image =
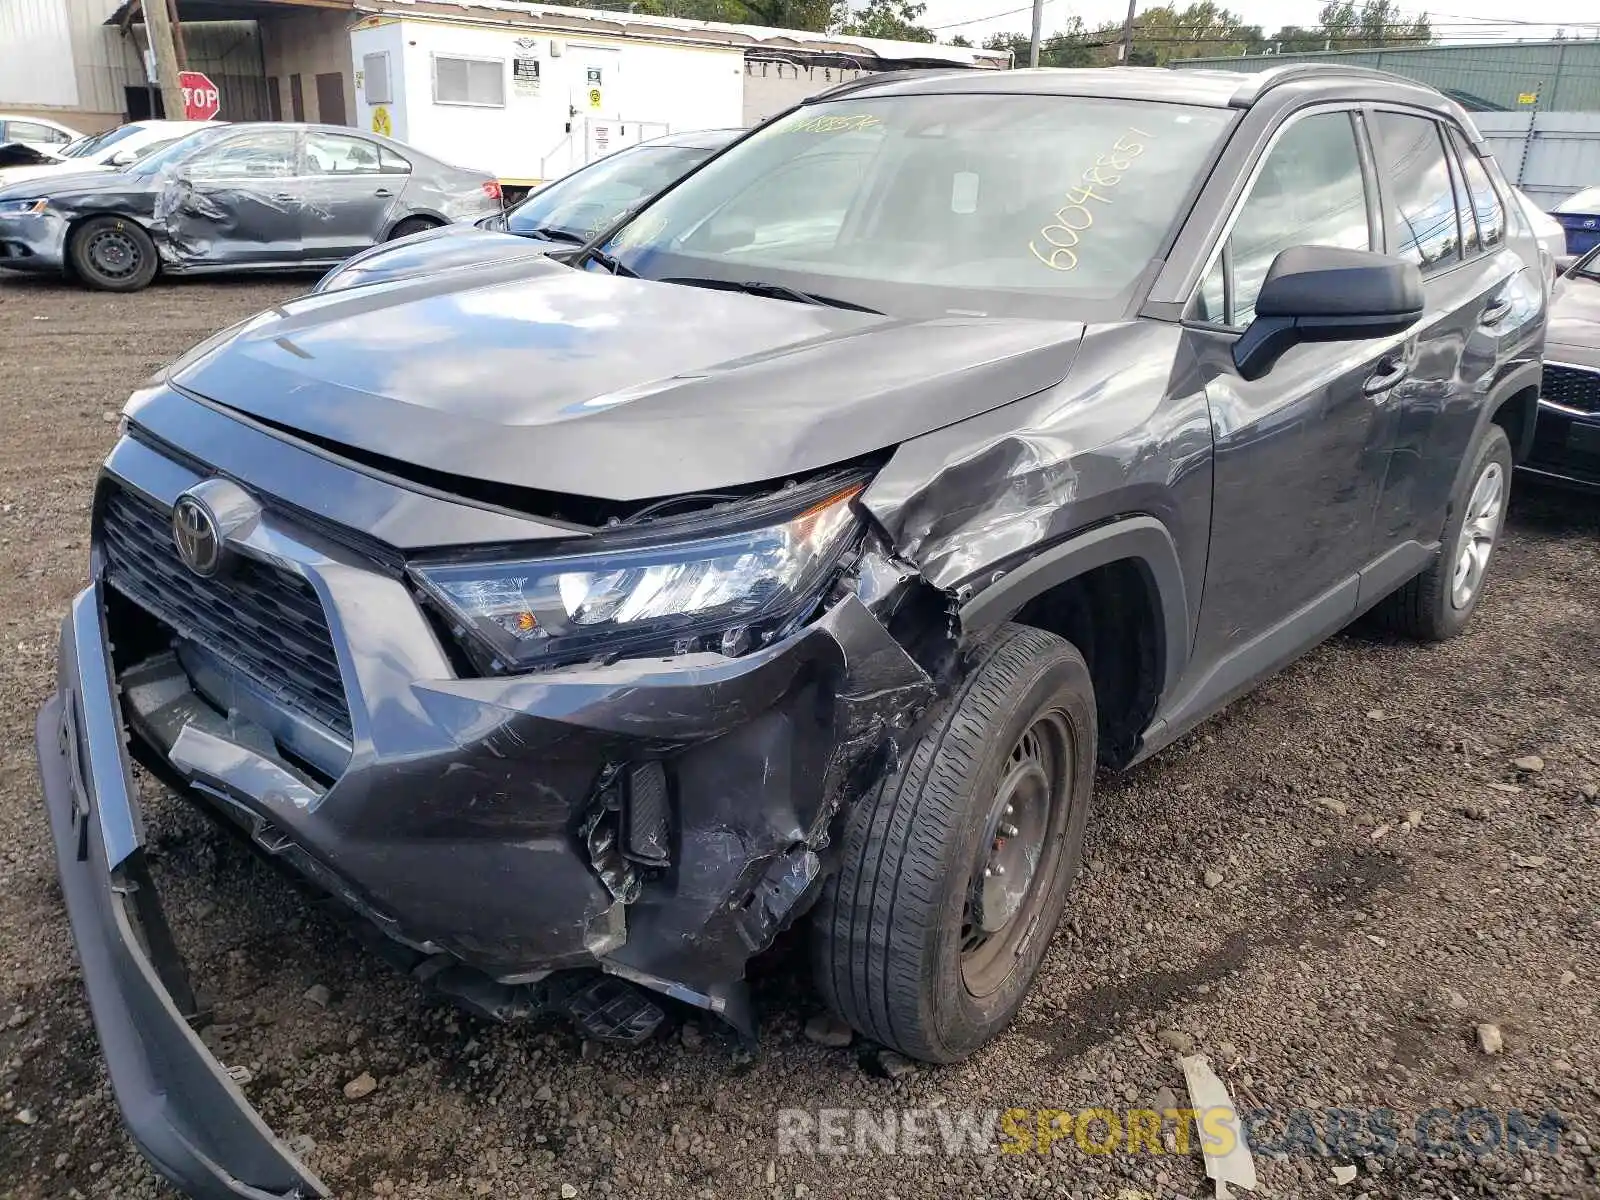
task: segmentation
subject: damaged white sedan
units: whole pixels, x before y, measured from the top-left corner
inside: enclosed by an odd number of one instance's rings
[[[323,269],[375,244],[453,222],[474,220],[501,210],[499,182],[489,174],[450,166],[391,139],[334,126],[263,123],[209,127],[118,171],[68,172],[0,187],[0,269],[63,274],[98,290],[133,291],[147,286],[158,273]]]

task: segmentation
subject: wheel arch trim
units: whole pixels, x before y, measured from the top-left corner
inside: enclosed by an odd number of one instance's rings
[[[1184,670],[1190,650],[1189,608],[1182,569],[1174,540],[1165,525],[1153,516],[1133,514],[1081,532],[1044,550],[1002,575],[962,604],[958,613],[964,631],[987,629],[1011,618],[1033,599],[1055,587],[1098,568],[1128,559],[1144,570],[1151,585],[1163,641],[1161,646],[1163,694],[1170,694]]]

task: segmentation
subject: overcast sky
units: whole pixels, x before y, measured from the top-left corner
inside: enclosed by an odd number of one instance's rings
[[[1600,11],[1591,0],[1473,0],[1446,0],[1440,9],[1401,2],[1404,12],[1427,11],[1437,33],[1448,40],[1502,40],[1549,38],[1565,27],[1568,36],[1600,37]],[[941,42],[961,33],[976,44],[995,32],[1028,31],[1032,13],[1023,0],[928,0],[923,23],[935,29]],[[1285,24],[1315,25],[1322,0],[1222,0],[1223,6],[1241,14],[1248,22],[1260,24],[1269,34]],[[1088,26],[1125,18],[1127,0],[1046,0],[1043,17],[1044,35],[1065,26],[1075,14]]]

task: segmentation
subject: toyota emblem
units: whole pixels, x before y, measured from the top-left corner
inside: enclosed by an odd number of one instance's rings
[[[186,494],[179,497],[172,514],[172,533],[174,545],[179,558],[190,571],[201,577],[212,577],[218,572],[223,560],[223,539],[214,516],[208,507],[194,496]]]

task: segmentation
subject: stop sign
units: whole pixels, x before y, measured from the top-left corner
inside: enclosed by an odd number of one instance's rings
[[[220,95],[217,88],[205,73],[196,71],[179,72],[178,78],[184,101],[184,118],[193,121],[206,121],[216,116],[220,110]]]

